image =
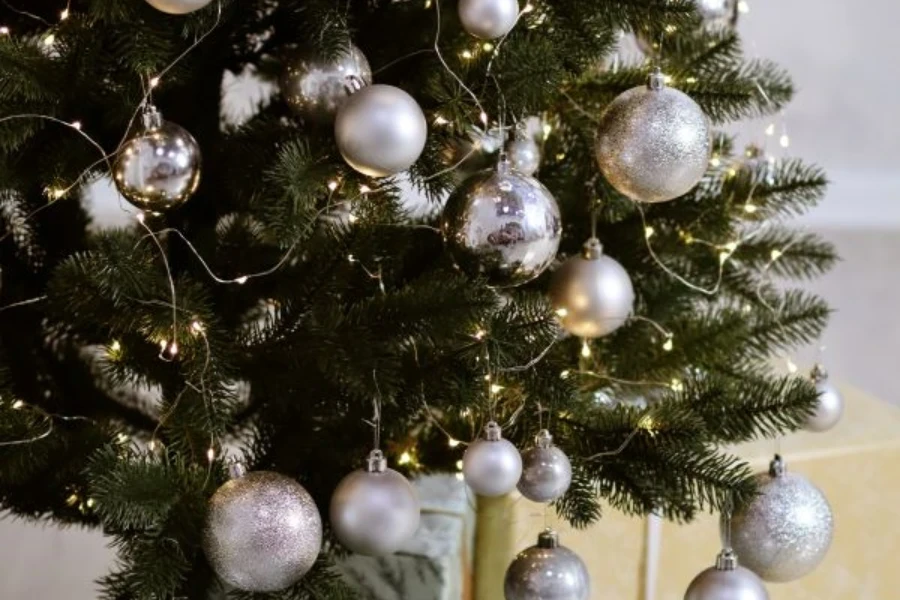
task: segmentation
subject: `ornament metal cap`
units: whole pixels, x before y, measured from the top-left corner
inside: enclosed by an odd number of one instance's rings
[[[381,450],[375,449],[369,453],[367,460],[367,472],[372,473],[384,473],[387,469],[387,461]]]
[[[146,130],[155,130],[161,128],[164,122],[162,115],[156,107],[151,104],[147,104],[144,108],[142,114],[142,124]]]
[[[553,446],[553,437],[547,429],[541,429],[535,438],[535,442],[537,447],[546,449]]]
[[[557,532],[551,528],[548,527],[538,535],[537,547],[545,549],[551,549],[559,547],[559,536]]]
[[[665,77],[659,67],[656,67],[650,75],[649,77],[648,86],[651,90],[661,90],[665,88]]]
[[[813,368],[810,373],[810,377],[814,383],[822,383],[828,379],[828,372],[825,367],[821,363],[817,363]]]
[[[738,561],[737,556],[731,548],[724,548],[718,555],[716,559],[716,569],[719,571],[732,571],[737,569],[738,565]]]
[[[367,82],[356,74],[350,74],[345,77],[344,86],[349,95],[359,91],[367,86]]]
[[[786,471],[786,465],[782,457],[777,453],[774,458],[770,463],[769,470],[769,475],[774,478],[783,476]]]
[[[582,251],[582,257],[587,260],[599,260],[603,254],[603,247],[599,239],[592,237],[583,244]]]
[[[494,421],[489,421],[486,425],[484,429],[484,436],[487,441],[500,441],[502,438],[502,430],[498,423]]]
[[[229,465],[228,469],[229,477],[232,479],[240,479],[246,476],[247,472],[246,465],[241,462],[236,462]]]

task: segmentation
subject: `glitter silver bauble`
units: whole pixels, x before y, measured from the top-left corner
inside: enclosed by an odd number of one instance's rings
[[[710,568],[698,574],[690,584],[685,594],[684,600],[769,600],[769,595],[763,583],[756,574],[738,564],[736,555],[730,550],[726,549],[717,558],[716,566]]]
[[[657,72],[651,76],[650,85],[633,88],[618,96],[607,108],[601,117],[595,147],[597,161],[604,176],[615,189],[633,200],[651,203],[671,200],[687,193],[701,180],[708,166],[711,144],[708,118],[698,104],[683,92],[665,86],[661,74]]]
[[[586,565],[573,551],[559,545],[558,533],[548,528],[538,536],[538,544],[520,552],[507,569],[504,584],[504,600],[587,600],[590,596],[590,580]]]
[[[559,448],[553,445],[553,439],[548,430],[542,430],[536,437],[536,445],[522,454],[523,471],[517,487],[522,495],[532,501],[545,503],[552,502],[565,494],[571,484],[572,476],[572,468],[571,463],[566,454]]]
[[[187,14],[203,8],[211,3],[213,0],[145,0],[152,6],[158,10],[170,14],[178,15]]]
[[[470,34],[478,38],[486,40],[493,40],[501,37],[510,32],[517,22],[519,11],[518,0],[460,0],[458,6],[458,14],[463,27]]]
[[[307,49],[296,51],[285,60],[285,69],[281,78],[281,90],[287,103],[295,113],[302,118],[316,123],[331,123],[340,107],[350,95],[354,85],[370,85],[372,80],[372,73],[369,63],[359,48],[352,44],[337,57],[326,58],[315,52]]]
[[[506,152],[512,167],[517,171],[525,175],[531,176],[539,169],[541,157],[540,152],[540,147],[534,139],[528,136],[522,135],[518,135],[506,145]]]
[[[630,277],[623,267],[615,260],[603,254],[600,241],[593,237],[585,243],[582,254],[568,259],[554,272],[549,289],[549,297],[564,329],[575,336],[586,338],[596,338],[608,335],[623,325],[632,314],[635,295]]]
[[[322,542],[322,521],[313,499],[299,483],[278,473],[264,471],[245,473],[239,466],[233,472],[234,478],[220,487],[210,500],[203,540],[203,548],[210,565],[224,582],[241,590],[252,592],[272,592],[284,589],[296,583],[314,564],[320,551]]]
[[[562,228],[559,208],[552,194],[538,180],[517,172],[504,160],[496,168],[485,170],[466,179],[449,197],[443,212],[442,230],[449,249],[457,265],[471,276],[484,275],[491,286],[508,287],[521,285],[537,277],[552,263],[559,245]]]
[[[843,414],[844,408],[843,398],[838,389],[829,382],[827,372],[822,365],[816,365],[811,374],[812,379],[819,394],[818,400],[814,413],[808,417],[804,425],[805,429],[815,432],[823,432],[832,429],[840,420]]]
[[[339,149],[346,162],[357,171],[372,177],[385,177],[406,170],[416,162],[424,149],[427,137],[427,123],[421,108],[412,96],[397,87],[377,84],[362,88],[351,95],[338,110],[335,122],[335,138]]]
[[[468,446],[463,458],[463,476],[466,483],[476,494],[489,497],[499,497],[512,492],[516,487],[522,473],[522,461],[520,453],[512,443],[502,438],[501,427],[495,422],[491,421],[486,425],[483,438],[477,440]]]
[[[757,475],[759,494],[750,504],[733,515],[731,544],[743,564],[765,580],[772,582],[787,582],[800,578],[814,570],[825,557],[832,541],[834,524],[832,512],[827,500],[818,488],[801,475],[786,472],[782,459],[776,455],[769,472]]]
[[[117,189],[128,201],[140,209],[156,212],[163,212],[187,201],[197,189],[201,174],[201,159],[200,148],[191,134],[178,125],[163,120],[161,115],[151,106],[143,116],[143,129],[125,142],[117,154],[112,174]]]
[[[368,457],[367,468],[355,471],[344,478],[335,489],[330,506],[330,520],[336,536],[344,546],[355,553],[372,556],[388,555],[397,551],[412,538],[419,526],[421,508],[417,492],[406,478],[396,471],[387,467],[387,463],[381,451],[375,449]]]

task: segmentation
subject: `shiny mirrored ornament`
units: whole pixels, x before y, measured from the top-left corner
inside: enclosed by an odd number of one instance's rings
[[[525,175],[531,176],[539,170],[541,157],[540,148],[536,140],[528,135],[518,134],[506,145],[506,152],[511,166],[517,171]]]
[[[463,476],[466,483],[476,494],[489,497],[498,497],[514,491],[522,473],[522,461],[520,453],[512,443],[502,438],[501,427],[495,422],[491,421],[485,427],[484,436],[468,446],[463,458]]]
[[[330,504],[330,519],[335,535],[342,544],[355,553],[372,556],[380,556],[394,553],[412,538],[418,528],[420,520],[420,502],[417,492],[407,479],[396,471],[387,467],[387,462],[380,450],[374,450],[368,457],[367,468],[355,471],[344,478],[335,490]]]
[[[554,501],[564,495],[572,482],[572,468],[570,460],[564,452],[553,444],[553,438],[548,430],[541,430],[536,437],[535,446],[522,454],[523,471],[517,487],[522,495],[532,501],[545,503]]]
[[[828,379],[828,373],[822,365],[817,364],[810,375],[819,394],[818,400],[814,412],[806,419],[805,428],[810,431],[817,432],[824,432],[833,428],[840,420],[844,411],[844,401],[840,392]]]
[[[468,33],[480,39],[493,40],[501,37],[510,32],[517,22],[519,11],[518,0],[460,0],[458,4],[458,14],[463,27]]]
[[[685,594],[684,600],[769,600],[769,595],[763,583],[756,574],[738,564],[737,557],[731,549],[725,549],[717,558],[716,565],[700,573],[690,584]]]
[[[738,0],[695,0],[695,4],[698,12],[703,20],[704,29],[709,30],[734,29],[737,24],[739,13],[739,4]]]
[[[181,15],[193,12],[211,4],[212,0],[145,0],[153,7],[162,12],[175,15]]]
[[[697,103],[681,91],[665,86],[663,75],[657,71],[651,77],[649,85],[636,87],[621,94],[607,107],[601,118],[595,145],[596,158],[601,171],[607,180],[617,191],[636,201],[651,203],[672,200],[689,192],[702,178],[708,167],[711,144],[708,118]]]
[[[117,189],[130,203],[143,210],[160,213],[181,205],[191,197],[199,184],[201,173],[201,155],[199,146],[191,134],[178,125],[164,120],[155,108],[149,107],[143,116],[143,127],[138,133],[126,141],[118,152],[114,163],[112,176]]]
[[[491,286],[510,287],[521,285],[539,276],[553,261],[559,245],[562,227],[559,208],[552,194],[537,180],[513,170],[507,161],[502,161],[497,167],[470,176],[449,197],[443,212],[442,229],[448,247],[456,263],[463,271],[472,276],[484,275]]]
[[[832,541],[834,525],[832,511],[826,498],[818,488],[801,475],[787,472],[781,457],[777,456],[771,463],[769,472],[757,475],[758,495],[751,503],[735,513],[732,520],[731,545],[743,564],[763,579],[772,582],[786,582],[798,579],[813,571],[825,557]]]
[[[415,99],[403,90],[393,86],[377,84],[365,87],[353,93],[339,108],[335,121],[335,138],[342,156],[350,166],[361,173],[373,177],[386,177],[406,170],[416,162],[424,149],[427,137],[427,125],[424,114]]]
[[[577,554],[559,544],[558,533],[548,528],[539,535],[537,544],[520,552],[508,567],[504,582],[504,600],[587,600],[590,596],[590,580],[587,567]]]
[[[250,592],[272,592],[284,589],[299,581],[315,563],[322,545],[322,521],[313,499],[299,483],[278,473],[263,471],[246,473],[238,464],[231,472],[234,478],[222,485],[210,499],[203,540],[203,549],[212,568],[224,582],[238,589]]]
[[[604,254],[599,240],[592,238],[585,243],[581,254],[568,259],[553,274],[549,290],[549,297],[563,328],[573,335],[585,338],[596,338],[608,335],[623,325],[632,314],[635,296],[631,280],[627,272],[618,262]]]
[[[287,103],[297,115],[305,120],[317,123],[332,123],[338,110],[351,94],[354,83],[369,85],[372,81],[371,69],[368,61],[359,48],[351,44],[344,51],[333,57],[327,58],[316,52],[308,49],[295,50],[285,61],[285,65],[281,80],[281,91]]]

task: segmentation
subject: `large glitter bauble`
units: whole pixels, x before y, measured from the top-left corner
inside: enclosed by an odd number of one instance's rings
[[[375,450],[369,456],[366,469],[357,470],[344,478],[335,490],[330,503],[330,520],[336,536],[344,546],[355,553],[372,556],[388,555],[397,551],[412,538],[418,528],[420,519],[420,502],[417,492],[406,478],[395,470],[388,468],[381,451]]]
[[[152,6],[158,10],[169,14],[180,15],[187,14],[203,8],[211,3],[213,0],[145,0]]]
[[[164,120],[158,112],[151,108],[144,114],[142,130],[124,143],[117,154],[112,173],[113,180],[118,190],[130,203],[143,210],[160,213],[181,205],[191,197],[199,185],[202,159],[199,146],[191,134],[178,125]]]
[[[501,37],[510,32],[518,20],[519,10],[518,0],[460,0],[458,6],[458,14],[463,27],[470,34],[478,38],[486,40],[493,40]]]
[[[462,471],[465,483],[478,495],[489,497],[497,497],[506,495],[515,489],[522,473],[522,461],[520,453],[512,443],[502,438],[501,427],[495,422],[491,421],[485,426],[484,437],[477,440],[468,446],[464,455]]]
[[[608,335],[623,325],[632,314],[635,295],[630,277],[623,267],[615,260],[603,254],[600,242],[593,237],[585,243],[582,254],[568,259],[554,272],[549,289],[549,297],[564,329],[575,336],[586,338],[596,338]]]
[[[769,595],[763,583],[756,574],[738,564],[736,555],[730,550],[726,549],[718,556],[716,565],[698,574],[690,584],[685,594],[684,600],[769,600]]]
[[[335,138],[339,149],[346,162],[357,171],[371,177],[383,177],[393,175],[407,169],[416,162],[424,149],[427,137],[427,123],[421,108],[412,96],[397,87],[377,84],[362,88],[351,95],[338,110],[335,122]]]
[[[508,567],[504,583],[504,600],[587,600],[590,596],[590,580],[586,565],[573,551],[559,545],[558,533],[548,529],[539,535],[537,544],[520,552]]]
[[[708,118],[698,104],[684,93],[664,85],[663,76],[658,71],[651,76],[650,85],[633,88],[618,96],[607,108],[601,117],[595,146],[596,156],[601,172],[616,190],[635,201],[651,203],[667,201],[686,194],[700,181],[708,167],[711,144]]]
[[[281,90],[287,103],[296,114],[306,120],[318,123],[332,123],[340,106],[348,99],[354,85],[370,85],[372,80],[372,72],[368,61],[359,48],[352,44],[336,57],[326,58],[309,49],[296,51],[285,60],[285,69],[281,78]]]
[[[470,176],[449,197],[443,212],[442,230],[449,249],[457,265],[471,276],[484,275],[491,286],[510,287],[521,285],[539,276],[553,261],[559,245],[562,228],[559,208],[552,194],[537,179],[516,172],[505,160],[494,169],[489,169]]]
[[[518,135],[506,145],[506,152],[511,165],[516,171],[529,176],[534,175],[540,167],[541,154],[539,145],[532,137],[525,135]]]
[[[536,437],[536,445],[522,454],[523,471],[517,487],[522,495],[532,501],[545,503],[554,501],[566,493],[572,481],[572,468],[570,460],[564,452],[553,444],[553,439],[548,430],[542,430]]]
[[[827,372],[822,365],[816,365],[811,374],[812,379],[819,394],[815,410],[807,419],[804,426],[807,430],[815,432],[823,432],[832,429],[840,420],[844,411],[844,400],[838,389],[829,382]]]
[[[322,521],[313,499],[299,483],[278,473],[263,471],[245,473],[238,468],[234,478],[220,487],[210,500],[203,540],[203,548],[210,565],[222,580],[233,587],[250,592],[273,592],[287,588],[302,578],[314,564],[320,552],[322,541]]]
[[[743,564],[765,580],[772,582],[789,582],[804,576],[816,568],[825,557],[832,541],[834,525],[832,511],[826,498],[818,488],[801,475],[786,472],[781,458],[776,456],[768,472],[757,475],[758,495],[751,503],[735,513],[732,519],[731,545]]]

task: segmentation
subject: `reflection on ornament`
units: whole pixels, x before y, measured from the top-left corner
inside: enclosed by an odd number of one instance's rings
[[[522,472],[522,461],[520,453],[512,443],[502,438],[501,427],[495,422],[491,421],[485,426],[484,437],[477,440],[468,446],[463,458],[463,477],[468,486],[478,495],[490,497],[499,497],[512,492],[516,487]]]
[[[281,80],[281,89],[286,101],[298,116],[317,123],[331,123],[340,107],[349,96],[353,82],[370,85],[372,80],[371,68],[366,58],[358,47],[352,44],[337,57],[327,58],[307,49],[296,51],[287,58]]]
[[[586,565],[575,553],[559,544],[559,538],[556,532],[549,528],[539,535],[537,544],[520,552],[507,569],[504,584],[504,596],[506,600],[587,600],[590,596],[590,580]]]

